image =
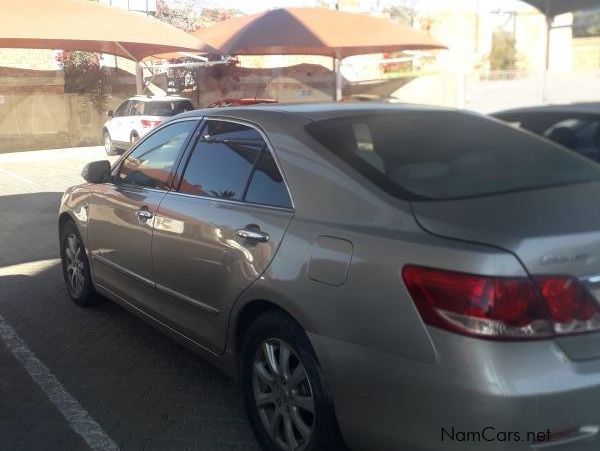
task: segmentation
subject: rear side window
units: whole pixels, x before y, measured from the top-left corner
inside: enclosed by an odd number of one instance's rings
[[[514,128],[480,116],[452,111],[407,111],[366,116],[353,116],[314,122],[307,126],[307,131],[320,143],[370,180],[392,194],[405,199],[434,200],[453,199],[600,180],[600,166],[586,160],[574,153]]]
[[[291,208],[292,206],[285,183],[281,174],[270,151],[265,146],[265,148],[257,164],[247,191],[245,199],[248,202],[286,208]]]
[[[208,120],[202,132],[202,136],[195,146],[185,169],[179,192],[190,194],[278,207],[291,208],[291,201],[285,183],[272,154],[259,132],[254,128],[233,122]]]
[[[190,101],[184,100],[180,101],[159,101],[145,102],[143,111],[141,114],[148,116],[165,116],[169,117],[188,111],[192,111],[194,108]]]
[[[242,200],[246,186],[251,175],[255,164],[264,146],[261,136],[252,128],[242,125],[218,121],[208,121],[201,138],[194,148],[184,173],[180,188],[182,193],[232,200]]]
[[[143,115],[145,104],[144,102],[139,101],[135,100],[137,101],[132,101],[129,116],[136,116]]]

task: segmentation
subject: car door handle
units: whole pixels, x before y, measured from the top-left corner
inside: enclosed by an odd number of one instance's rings
[[[146,221],[152,218],[153,217],[153,213],[150,211],[145,209],[141,209],[137,211],[136,214],[141,221]]]
[[[252,227],[247,225],[246,228],[237,230],[237,235],[242,238],[259,242],[268,242],[270,238],[268,234],[261,232],[257,226]]]

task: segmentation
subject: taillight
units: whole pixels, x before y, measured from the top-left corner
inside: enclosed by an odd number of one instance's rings
[[[141,120],[141,124],[143,128],[152,128],[156,127],[161,124],[161,121],[151,120]]]
[[[554,324],[555,333],[562,335],[566,334],[586,332],[600,329],[600,314],[597,301],[584,286],[576,279],[569,277],[536,277],[536,282],[542,297],[548,305],[550,314]]]
[[[581,283],[574,278],[564,277],[539,277],[533,281],[527,277],[510,278],[475,275],[408,265],[403,268],[402,276],[420,314],[426,324],[463,334],[500,339],[518,339],[551,337],[555,334],[577,333],[600,329],[600,311],[596,302]]]

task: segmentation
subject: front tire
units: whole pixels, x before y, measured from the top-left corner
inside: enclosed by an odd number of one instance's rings
[[[61,231],[60,237],[61,255],[63,274],[69,296],[78,305],[86,307],[97,304],[98,297],[94,290],[91,278],[90,268],[85,247],[77,228],[73,222],[69,220],[64,225]]]
[[[275,311],[271,311],[260,316],[249,328],[244,338],[241,356],[241,369],[243,390],[246,408],[255,436],[264,450],[271,451],[339,451],[346,450],[338,427],[333,405],[326,391],[323,375],[311,345],[306,335],[298,323],[286,314]]]
[[[105,131],[103,134],[104,145],[105,151],[108,156],[113,156],[117,155],[117,150],[115,147],[110,135],[108,131]]]

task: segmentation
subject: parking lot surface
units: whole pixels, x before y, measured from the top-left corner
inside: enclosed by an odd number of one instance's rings
[[[0,156],[0,451],[75,450],[160,450],[237,451],[258,449],[247,422],[237,386],[198,357],[115,304],[107,302],[93,309],[80,309],[70,302],[64,287],[58,257],[57,212],[62,192],[67,186],[81,182],[80,171],[85,162],[106,158],[101,147],[11,153]]]

